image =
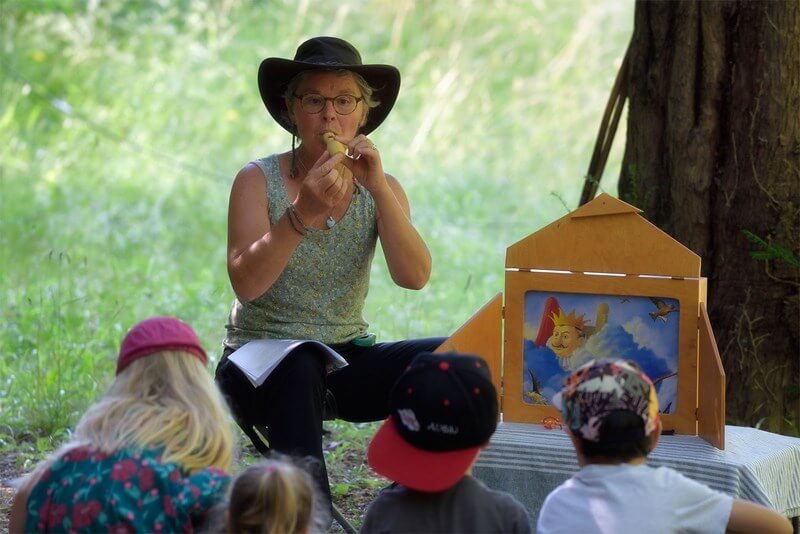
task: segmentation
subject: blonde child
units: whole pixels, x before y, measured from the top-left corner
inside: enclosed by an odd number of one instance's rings
[[[227,514],[227,530],[231,533],[300,534],[323,529],[327,522],[317,516],[323,508],[319,504],[314,484],[307,471],[294,465],[287,460],[277,457],[251,465],[238,474],[233,482]]]
[[[190,531],[203,520],[204,513],[224,496],[230,478],[226,473],[232,464],[234,436],[224,402],[207,370],[207,356],[196,335],[189,325],[173,317],[152,317],[137,324],[125,336],[118,356],[115,380],[104,396],[87,410],[79,422],[70,441],[35,469],[22,484],[12,506],[10,532],[30,532],[75,531],[79,532],[118,531],[157,532]]]

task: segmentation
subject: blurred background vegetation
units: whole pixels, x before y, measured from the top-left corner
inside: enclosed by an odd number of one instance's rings
[[[298,44],[312,35],[336,35],[356,44],[366,62],[395,64],[404,76],[400,98],[389,120],[372,135],[384,158],[384,167],[402,181],[411,202],[414,221],[432,249],[435,270],[428,286],[418,293],[394,287],[378,251],[365,316],[381,340],[451,333],[503,287],[505,248],[576,207],[602,113],[632,30],[633,2],[601,0],[280,1],[217,0],[79,1],[0,1],[0,292],[0,411],[3,441],[57,440],[111,381],[118,344],[127,328],[143,317],[156,314],[178,315],[194,326],[216,361],[232,296],[225,269],[227,198],[232,177],[246,161],[290,147],[290,137],[267,115],[256,88],[257,65],[266,56],[292,57]],[[601,188],[615,195],[625,131],[619,131]]]

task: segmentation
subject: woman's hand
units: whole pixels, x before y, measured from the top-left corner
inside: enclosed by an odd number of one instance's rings
[[[352,179],[348,169],[342,165],[345,155],[340,153],[333,156],[324,151],[304,178],[297,197],[294,202],[295,208],[302,218],[306,225],[314,225],[327,218],[333,210],[336,205],[342,201],[348,189],[348,180]]]
[[[359,135],[349,141],[335,136],[335,139],[345,144],[351,157],[344,160],[344,164],[352,173],[356,178],[373,196],[384,188],[388,187],[388,182],[385,174],[383,170],[379,151],[372,141],[363,135]]]
[[[431,256],[426,244],[411,222],[408,200],[402,187],[396,179],[384,173],[379,152],[373,143],[365,135],[359,135],[350,141],[334,136],[334,139],[345,144],[351,157],[344,160],[344,164],[370,193],[375,201],[377,212],[377,228],[383,250],[392,279],[402,287],[410,289],[419,289],[425,286],[430,276],[431,268]]]

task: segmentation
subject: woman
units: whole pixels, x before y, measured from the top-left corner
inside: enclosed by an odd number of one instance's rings
[[[392,279],[403,288],[420,289],[428,282],[432,262],[427,246],[410,221],[409,202],[399,181],[384,172],[378,149],[367,136],[385,120],[397,97],[401,78],[396,68],[386,65],[363,65],[358,51],[346,41],[330,37],[315,37],[300,45],[293,60],[269,57],[261,63],[258,80],[262,99],[273,118],[292,135],[292,150],[249,163],[237,174],[231,190],[228,225],[228,273],[236,297],[229,317],[223,355],[215,376],[240,424],[268,426],[270,448],[285,454],[318,458],[319,470],[315,475],[328,500],[330,496],[322,451],[322,415],[353,421],[383,420],[388,414],[387,399],[391,385],[417,353],[436,349],[444,339],[436,338],[375,344],[362,315],[376,242],[379,238]],[[260,339],[296,339],[321,341],[340,353],[350,365],[328,373],[319,349],[303,344],[280,364],[261,386],[255,388],[227,356],[247,342]],[[324,138],[328,133],[345,146],[348,154],[329,155]]]
[[[190,531],[204,520],[204,513],[223,497],[230,478],[226,473],[232,464],[234,438],[224,402],[207,371],[207,356],[192,328],[175,317],[153,317],[140,322],[124,337],[117,362],[116,377],[108,392],[82,416],[70,442],[37,467],[18,491],[12,506],[10,532],[95,532],[99,531],[152,532]]]

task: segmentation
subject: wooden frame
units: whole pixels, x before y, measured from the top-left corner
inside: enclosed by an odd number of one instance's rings
[[[551,293],[573,296],[613,296],[637,298],[655,297],[673,299],[678,303],[677,327],[677,406],[674,412],[662,415],[665,430],[685,434],[699,435],[717,448],[724,448],[725,398],[725,376],[706,310],[707,280],[700,276],[700,258],[642,217],[640,210],[606,194],[602,194],[594,200],[509,247],[506,256],[506,282],[504,295],[499,294],[471,317],[438,351],[453,350],[478,354],[488,360],[500,395],[504,421],[540,423],[544,417],[560,415],[554,407],[544,404],[530,404],[523,401],[523,345],[525,337],[524,301],[530,292]]]
[[[644,278],[636,276],[611,277],[578,273],[555,273],[528,271],[510,271],[506,273],[505,305],[504,376],[505,392],[503,403],[505,421],[514,422],[540,423],[547,416],[560,417],[558,410],[550,405],[531,405],[523,401],[523,382],[524,296],[530,291],[552,292],[629,297],[648,297],[657,295],[676,299],[680,304],[677,371],[679,375],[676,412],[663,416],[664,429],[684,434],[696,434],[697,354],[698,349],[697,328],[699,293],[699,284],[697,279]]]

